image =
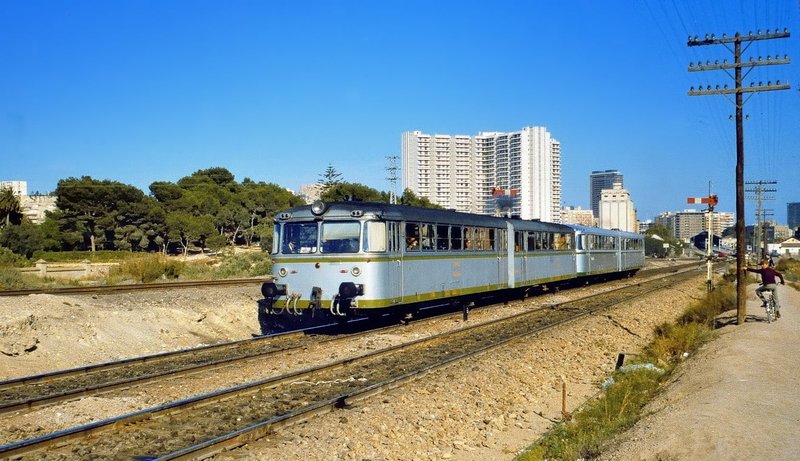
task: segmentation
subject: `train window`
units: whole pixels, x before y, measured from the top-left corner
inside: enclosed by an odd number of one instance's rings
[[[458,226],[451,226],[450,231],[451,231],[450,236],[450,248],[453,250],[462,250],[462,243],[463,229]]]
[[[488,245],[488,249],[500,249],[500,247],[499,242],[496,242],[496,234],[495,229],[488,229],[488,240],[489,238]]]
[[[358,252],[359,246],[358,244],[359,240],[360,222],[356,221],[327,221],[322,223],[320,243],[322,253],[354,253]]]
[[[419,224],[415,223],[406,223],[405,227],[406,249],[408,251],[420,251],[420,233]]]
[[[433,251],[435,238],[434,230],[434,226],[431,224],[420,224],[420,239],[421,247],[423,251]]]
[[[363,250],[369,252],[385,252],[387,239],[386,230],[386,223],[379,221],[369,221],[364,224],[364,235]]]
[[[275,224],[274,227],[273,232],[272,245],[271,254],[277,254],[280,247],[280,224]]]
[[[571,249],[571,245],[570,234],[556,233],[554,236],[554,249],[559,250],[567,250]]]
[[[283,225],[283,229],[281,246],[283,254],[294,253],[302,253],[300,254],[315,253],[317,250],[317,244],[318,226],[316,222],[310,223],[287,223]]]
[[[464,250],[474,250],[475,236],[475,229],[471,227],[464,227],[464,238],[463,236],[464,243]]]
[[[436,246],[437,250],[441,251],[445,251],[449,249],[449,230],[448,226],[444,225],[436,225],[436,235],[437,237],[436,242],[437,242]]]
[[[523,251],[524,247],[524,233],[519,231],[515,231],[514,234],[514,248],[515,252]]]

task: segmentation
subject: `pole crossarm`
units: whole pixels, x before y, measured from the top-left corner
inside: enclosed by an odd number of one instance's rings
[[[716,61],[712,65],[709,60],[704,64],[698,63],[690,63],[688,69],[689,72],[694,72],[712,70],[724,70],[740,68],[749,68],[761,66],[773,65],[790,64],[791,60],[786,54],[783,59],[778,57],[774,59],[769,55],[765,61],[761,58],[755,60],[751,57],[749,61],[741,63],[729,63],[725,59],[722,64],[721,64]]]
[[[776,29],[772,34],[768,29],[764,35],[759,30],[755,36],[751,31],[747,36],[736,33],[734,37],[728,37],[724,33],[721,39],[717,39],[714,34],[708,35],[707,33],[703,39],[702,39],[697,36],[692,37],[688,37],[687,44],[689,46],[698,46],[720,44],[737,43],[779,38],[786,38],[790,37],[790,32],[786,28],[781,32]]]
[[[768,91],[790,89],[789,85],[778,81],[773,84],[770,80],[765,87],[761,82],[758,86],[751,84],[748,88],[743,85],[743,69],[766,65],[789,64],[789,58],[785,55],[783,59],[768,56],[766,62],[762,59],[746,61],[742,59],[742,43],[771,39],[786,38],[790,36],[788,29],[781,31],[776,29],[773,33],[768,29],[764,35],[759,30],[755,36],[752,32],[745,36],[737,32],[732,39],[724,35],[719,40],[713,35],[706,35],[704,39],[690,36],[687,43],[689,47],[696,46],[721,44],[730,50],[729,44],[733,44],[734,63],[730,65],[727,61],[702,64],[690,64],[689,71],[723,70],[734,69],[734,88],[716,86],[696,89],[692,87],[688,93],[690,96],[735,94],[736,144],[736,224],[737,324],[743,324],[746,317],[746,262],[745,227],[744,152],[744,140],[743,115],[744,94]],[[761,211],[761,201],[759,201],[759,215]]]

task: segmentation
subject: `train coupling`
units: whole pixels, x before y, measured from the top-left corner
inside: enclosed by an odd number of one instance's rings
[[[364,295],[364,285],[351,282],[344,282],[340,284],[338,292],[333,301],[331,308],[331,313],[338,316],[346,316],[348,311],[357,305],[356,297]]]
[[[271,308],[275,301],[282,296],[287,296],[287,286],[284,284],[276,284],[273,282],[264,282],[261,287],[261,292],[264,297],[263,303],[267,305],[266,307]]]

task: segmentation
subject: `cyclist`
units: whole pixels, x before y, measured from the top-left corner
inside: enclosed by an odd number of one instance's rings
[[[760,263],[760,268],[756,269],[749,268],[745,269],[750,272],[759,273],[761,276],[761,286],[755,290],[757,295],[762,302],[762,307],[766,307],[767,303],[763,293],[765,291],[772,291],[772,294],[775,305],[775,312],[776,318],[780,318],[780,305],[778,299],[776,277],[780,279],[782,285],[786,285],[782,274],[771,267],[769,267],[769,260],[763,259]]]

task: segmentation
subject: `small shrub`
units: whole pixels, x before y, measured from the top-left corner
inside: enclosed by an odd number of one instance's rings
[[[720,314],[729,310],[736,308],[736,294],[735,287],[729,283],[723,282],[716,286],[714,290],[703,299],[692,304],[682,315],[676,322],[680,324],[697,323],[713,327],[715,318]]]
[[[15,253],[9,249],[4,247],[0,247],[0,267],[6,266],[21,267],[27,265],[27,259]]]
[[[160,255],[148,255],[125,261],[120,266],[120,271],[123,276],[128,275],[140,282],[145,283],[152,282],[159,279],[175,279],[179,277],[184,267],[184,263],[180,261],[172,260]]]
[[[224,278],[247,277],[269,274],[271,267],[271,262],[269,254],[262,252],[251,252],[227,257],[223,259],[219,265],[213,269],[215,278]]]
[[[32,289],[40,288],[45,285],[45,281],[35,276],[23,274],[16,269],[10,266],[0,264],[0,290],[9,290]]]

